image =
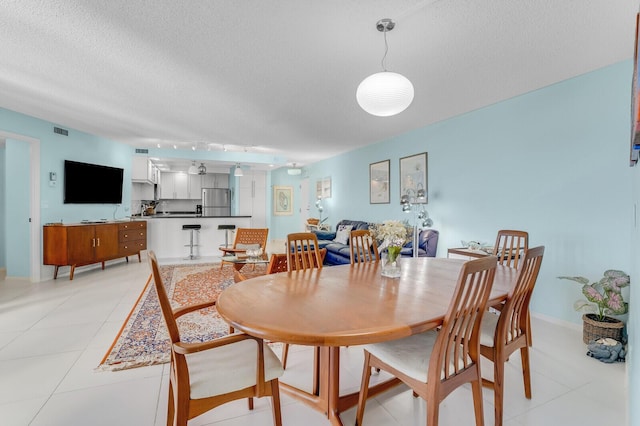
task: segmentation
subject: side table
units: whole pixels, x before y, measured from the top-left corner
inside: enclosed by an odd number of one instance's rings
[[[452,258],[466,258],[464,259],[481,258],[491,254],[487,252],[482,250],[476,250],[463,247],[457,248],[449,248],[447,252],[447,257]]]

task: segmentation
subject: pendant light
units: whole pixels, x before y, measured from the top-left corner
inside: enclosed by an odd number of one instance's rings
[[[195,161],[192,161],[192,164],[188,169],[187,173],[190,174],[194,175],[198,174],[198,169],[195,164]]]
[[[361,108],[370,114],[383,117],[395,115],[403,111],[411,104],[414,97],[414,89],[412,84],[407,78],[400,74],[388,71],[385,65],[385,61],[388,51],[388,46],[386,33],[395,27],[395,22],[390,19],[381,19],[376,23],[376,28],[384,34],[385,52],[381,62],[383,71],[371,75],[363,80],[358,87],[356,94],[357,101]]]
[[[234,172],[234,176],[237,177],[241,177],[243,176],[243,172],[241,168],[239,163],[237,163]]]
[[[301,173],[301,169],[296,167],[296,163],[293,163],[293,167],[288,169],[287,172],[290,175],[300,175]]]
[[[205,167],[204,163],[200,163],[202,164],[198,167],[198,174],[201,175],[205,175],[207,172],[206,165]]]

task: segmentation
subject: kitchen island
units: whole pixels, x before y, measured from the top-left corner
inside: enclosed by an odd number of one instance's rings
[[[157,214],[143,217],[147,222],[147,248],[154,251],[159,259],[176,258],[183,258],[189,256],[189,246],[190,232],[182,229],[182,225],[201,225],[200,231],[194,233],[194,244],[198,244],[194,249],[194,254],[201,257],[219,257],[222,253],[218,247],[225,244],[225,231],[217,229],[219,225],[235,225],[236,229],[250,227],[251,216],[204,217],[193,214]],[[230,232],[229,245],[233,243],[233,236]]]

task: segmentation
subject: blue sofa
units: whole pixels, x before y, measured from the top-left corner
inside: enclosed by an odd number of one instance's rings
[[[348,244],[343,244],[333,241],[336,236],[336,231],[314,231],[318,239],[318,244],[320,248],[326,248],[327,252],[324,261],[324,265],[337,265],[350,263],[350,248]],[[419,230],[418,243],[418,256],[423,257],[435,257],[436,253],[439,234],[437,230],[429,229]],[[363,229],[369,229],[369,223],[364,221],[342,220],[337,224],[336,229],[341,225],[353,225],[352,230]],[[410,241],[402,247],[401,256],[406,257],[413,257],[413,245]]]

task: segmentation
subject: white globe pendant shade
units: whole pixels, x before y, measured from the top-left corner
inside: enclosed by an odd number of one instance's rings
[[[363,80],[358,87],[356,94],[357,101],[361,108],[367,112],[373,115],[382,117],[395,115],[403,111],[411,104],[414,97],[414,88],[411,82],[407,78],[400,74],[387,71],[377,73],[373,74]]]

